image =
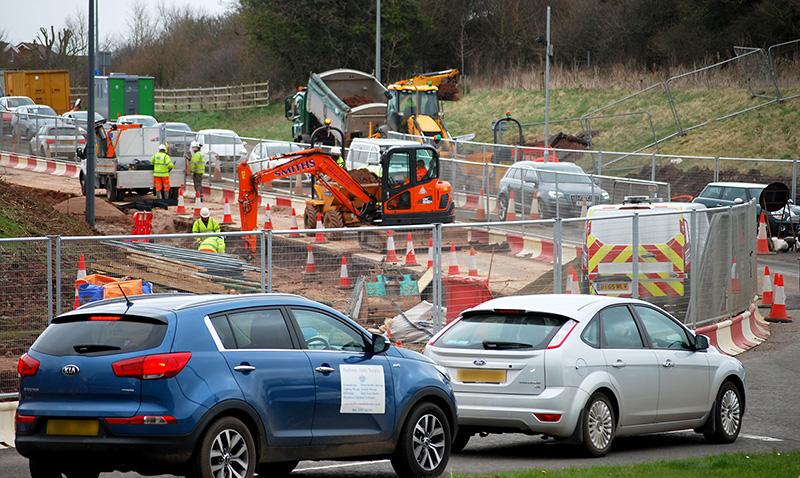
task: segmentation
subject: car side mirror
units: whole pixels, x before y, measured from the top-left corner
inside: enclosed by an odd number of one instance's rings
[[[741,198],[737,197],[738,198],[735,198],[733,202],[738,205],[743,203],[745,201]]]
[[[708,349],[709,345],[709,338],[704,335],[697,335],[695,338],[695,342],[694,349],[697,351],[704,351]]]
[[[390,343],[386,337],[382,335],[378,334],[372,334],[371,350],[371,354],[374,355],[380,354],[384,352],[389,349]]]

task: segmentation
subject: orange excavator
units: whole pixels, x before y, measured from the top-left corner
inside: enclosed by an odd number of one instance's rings
[[[388,149],[381,158],[381,177],[377,177],[365,170],[356,170],[371,175],[368,181],[359,182],[330,155],[318,147],[272,157],[268,164],[278,164],[254,173],[246,160],[236,165],[239,181],[239,202],[242,231],[259,230],[257,200],[259,185],[276,179],[306,173],[315,179],[316,194],[307,201],[307,208],[320,212],[325,218],[325,228],[331,228],[362,224],[389,225],[450,223],[455,221],[455,212],[450,183],[439,179],[439,152],[429,145],[408,146]],[[256,249],[256,237],[247,235],[244,240],[250,252],[254,253]]]

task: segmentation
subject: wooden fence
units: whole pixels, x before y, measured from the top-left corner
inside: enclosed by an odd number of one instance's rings
[[[156,113],[214,111],[244,109],[269,106],[269,82],[244,85],[203,88],[169,89],[154,89],[154,108]],[[81,104],[85,106],[87,102],[87,87],[72,87],[70,91],[72,100],[81,98]]]

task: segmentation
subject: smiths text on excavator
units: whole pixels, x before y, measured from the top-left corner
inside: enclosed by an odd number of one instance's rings
[[[317,197],[307,199],[307,207],[324,214],[326,228],[331,228],[362,224],[391,225],[449,223],[455,221],[455,212],[450,183],[439,179],[439,152],[429,145],[408,146],[388,149],[381,158],[381,177],[372,176],[369,181],[358,181],[331,156],[318,148],[313,148],[270,158],[267,168],[254,173],[247,162],[241,161],[237,167],[239,178],[239,202],[242,231],[258,230],[257,203],[258,185],[280,178],[305,173],[315,177]],[[251,253],[255,252],[256,240],[254,236],[246,236],[246,244]]]

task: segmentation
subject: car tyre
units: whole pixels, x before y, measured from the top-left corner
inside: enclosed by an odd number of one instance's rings
[[[222,417],[213,423],[206,431],[196,448],[190,462],[189,477],[194,478],[201,478],[221,476],[237,476],[252,478],[255,472],[256,458],[255,445],[251,434],[247,427],[238,419],[231,417]]]
[[[297,461],[289,461],[285,462],[279,462],[259,464],[256,469],[259,476],[270,477],[277,477],[288,476],[295,468],[299,462]]]
[[[462,451],[467,445],[473,434],[459,429],[454,438],[452,444],[451,449],[451,453],[458,453]]]
[[[597,457],[601,457],[606,455],[610,449],[615,435],[615,422],[613,408],[607,396],[603,392],[599,392],[592,395],[587,404],[582,415],[583,439],[585,449],[590,456]]]
[[[440,407],[428,402],[422,402],[415,405],[408,415],[402,428],[397,446],[391,460],[393,468],[400,478],[438,476],[443,473],[447,465],[452,445],[452,437],[448,419]]]
[[[734,442],[737,438],[741,429],[742,417],[742,404],[740,390],[731,382],[727,381],[721,386],[717,396],[713,412],[710,419],[714,421],[714,433],[704,433],[705,438],[710,442],[715,443],[725,444]]]
[[[498,198],[498,216],[501,221],[505,221],[507,216],[508,210],[508,197],[502,194]]]

